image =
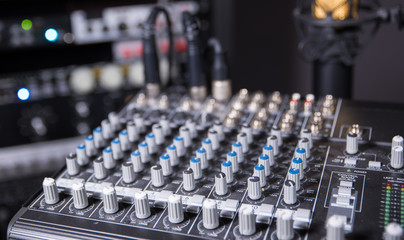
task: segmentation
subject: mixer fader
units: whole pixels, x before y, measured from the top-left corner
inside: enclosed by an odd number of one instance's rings
[[[345,239],[402,239],[404,222],[403,138],[397,134],[403,134],[404,109],[400,106],[386,105],[375,107],[369,103],[351,102],[329,96],[319,97],[309,94],[304,97],[297,93],[291,94],[252,92],[242,88],[228,103],[208,97],[202,101],[196,101],[187,96],[185,88],[173,86],[154,99],[141,92],[119,113],[112,113],[66,157],[66,166],[53,178],[44,178],[43,189],[24,206],[9,225],[9,238],[14,239],[72,238],[90,239],[168,238],[173,239],[326,239],[330,240]]]

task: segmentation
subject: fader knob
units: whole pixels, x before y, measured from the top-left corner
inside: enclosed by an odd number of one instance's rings
[[[384,240],[402,240],[403,236],[403,230],[399,223],[392,223],[394,222],[390,223],[386,226],[385,231],[383,237]]]
[[[329,240],[341,240],[345,239],[344,232],[344,225],[345,225],[344,221],[342,217],[337,215],[333,215],[328,219],[326,228],[327,232],[327,236],[326,239]]]
[[[347,135],[346,140],[346,152],[349,154],[356,154],[358,151],[358,138],[356,133],[349,132]]]
[[[105,187],[103,190],[103,195],[104,209],[105,213],[109,214],[113,214],[117,212],[119,210],[118,201],[116,193],[115,188],[111,187]]]
[[[239,212],[239,228],[240,234],[244,236],[248,236],[253,235],[256,231],[256,217],[253,211],[253,208],[249,207],[242,207]]]
[[[83,209],[87,207],[89,203],[88,202],[88,198],[84,184],[81,182],[77,182],[72,185],[73,199],[73,203],[75,208],[78,209]]]
[[[249,177],[248,180],[247,190],[248,192],[248,197],[253,200],[257,200],[261,198],[261,192],[260,179],[257,177]]]
[[[297,200],[296,191],[296,186],[295,182],[291,181],[292,180],[287,180],[285,183],[283,193],[283,199],[286,204],[291,205],[295,204]]]
[[[217,205],[215,200],[210,199],[206,199],[203,203],[202,207],[202,211],[203,225],[206,229],[214,229],[218,227],[219,225],[219,216],[217,210]]]
[[[172,223],[176,224],[182,222],[184,219],[184,214],[183,209],[182,200],[181,196],[173,194],[169,196],[168,201],[168,213],[169,221]]]
[[[194,190],[196,186],[195,185],[194,174],[192,168],[189,168],[183,171],[183,189],[186,191],[192,191]]]
[[[160,165],[155,165],[151,167],[151,177],[152,185],[155,187],[160,187],[164,185],[164,178],[162,168]]]
[[[403,167],[403,147],[401,146],[395,146],[397,147],[393,147],[391,153],[391,160],[390,162],[392,167],[396,169],[399,169]]]
[[[293,223],[292,213],[288,211],[284,211],[286,212],[283,212],[278,216],[276,226],[276,230],[277,238],[280,240],[289,240],[293,239],[294,236]]]
[[[122,165],[122,178],[123,182],[129,184],[135,181],[135,175],[133,165],[131,162],[124,162]]]
[[[74,176],[78,174],[80,171],[80,167],[77,162],[77,159],[76,154],[72,153],[66,157],[66,165],[67,171],[70,176]]]
[[[59,202],[59,193],[56,184],[55,180],[52,178],[45,177],[43,183],[43,188],[45,203],[51,205],[56,203]]]
[[[142,219],[148,218],[151,214],[148,197],[146,192],[142,191],[138,192],[136,192],[134,197],[135,213],[135,214],[137,218]]]
[[[268,137],[267,141],[267,145],[269,145],[273,147],[274,154],[276,157],[279,153],[279,149],[277,137],[273,135],[272,135]]]
[[[220,172],[215,175],[215,193],[220,196],[226,195],[228,191],[227,183],[226,179],[226,175],[222,172]]]
[[[396,146],[400,146],[404,147],[404,143],[403,145],[404,140],[402,136],[398,135],[397,134],[394,138],[393,136],[392,143],[392,148]]]
[[[271,130],[271,135],[272,135],[276,136],[278,141],[278,145],[279,147],[282,146],[283,143],[281,129],[277,126],[273,126]]]

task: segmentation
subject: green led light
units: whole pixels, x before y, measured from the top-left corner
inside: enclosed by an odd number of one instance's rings
[[[32,27],[32,21],[28,19],[24,19],[21,24],[21,27],[25,30],[27,31],[31,29]]]
[[[390,204],[390,197],[386,197],[386,205],[388,201],[389,203],[387,204]]]
[[[347,172],[351,172],[351,169],[347,169]]]
[[[388,209],[390,208],[390,205],[386,205],[385,208]]]

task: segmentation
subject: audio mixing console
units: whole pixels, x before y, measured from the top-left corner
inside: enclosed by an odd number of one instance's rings
[[[404,107],[398,105],[363,103],[334,98],[330,95],[318,98],[310,93],[304,97],[297,93],[286,95],[275,92],[268,94],[260,92],[251,93],[244,88],[228,101],[220,101],[210,97],[202,101],[195,101],[188,97],[186,88],[173,86],[152,100],[141,92],[119,113],[112,113],[66,157],[66,166],[53,178],[44,178],[42,190],[31,198],[10,223],[8,233],[9,239],[128,239],[132,238],[201,239],[380,239],[402,239],[404,222],[403,138],[397,134],[403,134]]]

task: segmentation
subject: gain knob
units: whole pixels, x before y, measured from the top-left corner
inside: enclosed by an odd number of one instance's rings
[[[290,205],[294,205],[297,201],[296,190],[296,186],[295,182],[291,181],[292,180],[287,180],[284,185],[283,195],[283,199],[286,204]]]
[[[152,185],[155,187],[162,187],[164,184],[164,177],[161,165],[155,165],[151,167],[151,177]]]
[[[219,225],[219,215],[217,211],[217,205],[215,200],[209,199],[205,199],[202,206],[202,210],[203,226],[207,229],[214,229],[218,227]]]
[[[78,163],[77,164],[77,159],[76,154],[72,153],[70,153],[66,158],[66,164],[67,172],[70,176],[74,176],[80,173],[80,167]]]
[[[105,187],[103,190],[103,195],[104,209],[105,213],[110,214],[114,214],[114,213],[118,212],[119,209],[117,196],[116,193],[115,188],[111,187]]]
[[[136,217],[140,219],[144,219],[148,218],[151,214],[148,197],[146,192],[142,191],[138,192],[136,192],[134,197],[135,213]]]
[[[247,190],[248,192],[248,197],[253,200],[257,200],[261,198],[261,191],[260,180],[259,178],[254,176],[255,177],[249,177],[248,180]]]
[[[86,192],[85,185],[81,182],[77,182],[72,185],[73,201],[74,207],[77,209],[82,209],[86,208],[89,204],[88,201],[88,197]]]
[[[50,205],[55,204],[58,202],[59,202],[59,194],[56,183],[55,179],[46,177],[45,179],[44,177],[43,185],[42,183],[43,188],[45,203]]]
[[[220,172],[215,175],[215,192],[218,196],[222,196],[227,194],[228,190],[226,178],[226,175],[222,172]]]
[[[168,210],[168,217],[170,222],[176,224],[182,222],[184,219],[184,214],[183,209],[182,200],[181,196],[173,194],[169,196],[168,201],[168,206],[167,204]]]
[[[391,155],[391,159],[390,163],[393,168],[395,169],[399,169],[403,167],[403,147],[401,146],[396,146],[392,148]]]

